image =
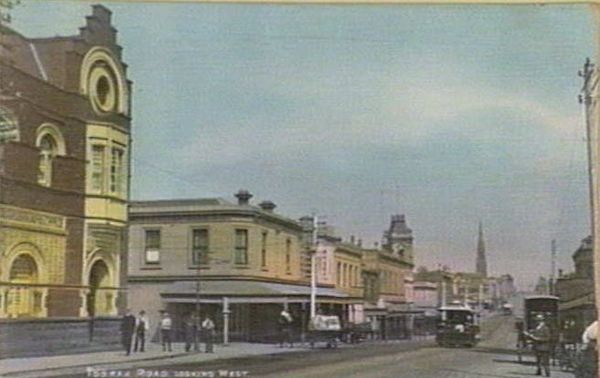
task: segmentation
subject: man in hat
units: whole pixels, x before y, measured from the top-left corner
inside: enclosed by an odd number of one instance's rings
[[[546,376],[550,377],[550,362],[551,340],[550,328],[549,328],[543,315],[539,314],[536,317],[538,324],[532,332],[526,332],[525,334],[533,341],[536,358],[536,362],[537,370],[536,375],[541,375],[543,369]]]
[[[136,319],[132,313],[130,309],[127,309],[125,314],[121,321],[121,341],[126,353],[126,355],[130,355],[131,349],[132,339],[135,327]]]

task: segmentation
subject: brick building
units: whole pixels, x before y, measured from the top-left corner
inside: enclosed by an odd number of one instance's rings
[[[23,337],[22,331],[40,319],[44,319],[44,331],[61,333],[65,328],[49,326],[69,319],[82,327],[82,334],[88,335],[87,325],[72,319],[117,315],[125,300],[121,287],[126,270],[125,252],[128,188],[131,83],[126,79],[126,66],[122,61],[122,51],[116,40],[116,30],[111,24],[111,11],[97,4],[77,35],[65,37],[27,38],[4,24],[0,27],[0,320],[11,324],[0,335],[3,353],[16,348],[10,341],[11,331]],[[80,329],[71,323],[70,330]]]
[[[559,298],[559,309],[562,325],[564,328],[568,329],[572,337],[581,335],[586,326],[597,318],[594,292],[593,249],[592,237],[589,236],[582,240],[580,245],[572,256],[575,268],[573,273],[561,274],[557,280],[555,288],[556,294]]]

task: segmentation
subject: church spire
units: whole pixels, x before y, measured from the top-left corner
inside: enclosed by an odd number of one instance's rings
[[[479,225],[479,229],[477,249],[476,272],[486,277],[487,275],[487,266],[485,252],[485,246],[483,236],[483,230],[482,223],[480,220]]]

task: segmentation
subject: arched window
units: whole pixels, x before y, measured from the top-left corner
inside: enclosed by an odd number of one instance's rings
[[[36,145],[39,149],[38,184],[45,186],[50,186],[52,182],[53,161],[55,157],[65,155],[66,151],[65,143],[61,133],[57,127],[51,124],[44,124],[38,128],[37,135]]]
[[[49,134],[45,134],[41,139],[39,144],[40,154],[39,166],[38,179],[39,184],[46,186],[50,186],[52,179],[52,165],[53,159],[57,154],[57,144],[55,139]]]
[[[6,143],[12,141],[19,141],[19,131],[18,127],[17,122],[13,114],[7,109],[0,107],[0,143]]]
[[[34,316],[41,312],[41,293],[37,292],[29,285],[37,283],[38,279],[38,272],[37,265],[32,257],[26,254],[20,254],[14,261],[10,269],[9,280],[11,287],[9,290],[7,298],[7,313],[12,317]]]

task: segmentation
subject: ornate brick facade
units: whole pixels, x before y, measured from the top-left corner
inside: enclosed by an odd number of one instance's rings
[[[115,316],[125,304],[122,287],[126,263],[127,197],[129,182],[130,94],[131,84],[126,77],[126,67],[121,58],[122,48],[116,43],[116,30],[111,24],[111,11],[97,4],[76,36],[29,39],[4,25],[0,25],[0,317],[15,322],[29,322],[45,318],[44,323],[59,318]],[[10,340],[0,339],[1,348],[10,345]]]

